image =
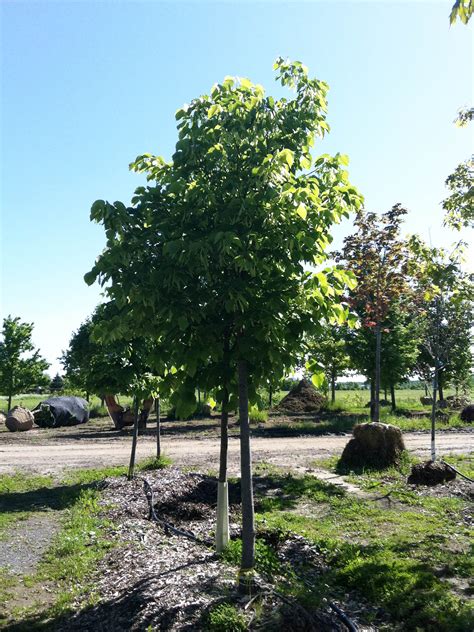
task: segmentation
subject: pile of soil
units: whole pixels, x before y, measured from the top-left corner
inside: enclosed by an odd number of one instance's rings
[[[384,468],[393,465],[398,465],[401,454],[405,449],[402,433],[398,427],[387,424],[372,422],[374,423],[357,424],[352,431],[354,436],[346,445],[337,466],[341,469],[365,467],[369,467]]]
[[[442,484],[448,481],[454,480],[456,477],[456,473],[444,463],[437,461],[428,461],[413,466],[410,474],[407,480],[407,484],[420,485],[435,485]]]
[[[318,412],[326,406],[327,402],[326,397],[317,391],[309,380],[303,379],[280,401],[275,410],[279,412],[290,413],[301,413],[310,412],[314,413]]]
[[[21,431],[27,431],[33,429],[34,417],[31,411],[22,407],[16,406],[11,410],[10,410],[6,419],[5,422],[6,427],[12,432]]]

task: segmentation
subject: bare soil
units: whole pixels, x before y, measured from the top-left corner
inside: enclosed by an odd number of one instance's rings
[[[111,436],[106,433],[75,436],[72,432],[64,433],[62,441],[57,437],[40,436],[41,442],[37,440],[30,442],[22,437],[37,431],[31,431],[24,435],[0,434],[0,474],[19,470],[55,474],[66,468],[102,467],[128,464],[131,442],[130,433]],[[341,454],[351,435],[329,435],[316,437],[309,436],[277,438],[254,437],[252,441],[253,458],[255,463],[266,461],[278,466],[307,467],[315,460]],[[218,467],[219,442],[218,438],[184,438],[173,435],[163,435],[162,440],[162,449],[177,465],[204,470],[214,469]],[[436,441],[441,454],[456,453],[468,453],[474,451],[474,432],[440,432]],[[429,458],[430,440],[428,433],[405,433],[404,437],[407,450],[422,458]],[[139,437],[137,449],[137,459],[155,456],[156,451],[155,437],[148,435]],[[232,475],[238,474],[240,442],[234,435],[229,442],[229,470]]]

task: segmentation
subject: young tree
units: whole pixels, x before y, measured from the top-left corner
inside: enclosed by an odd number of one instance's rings
[[[33,323],[21,322],[18,317],[9,316],[3,319],[2,338],[0,345],[0,392],[8,396],[8,410],[10,410],[13,396],[38,386],[47,386],[49,382],[49,377],[43,373],[49,368],[49,363],[40,356],[39,350],[35,350],[32,340]]]
[[[354,274],[358,282],[350,297],[351,307],[359,317],[363,328],[373,333],[375,345],[373,362],[374,372],[370,377],[372,386],[371,411],[371,421],[379,421],[380,413],[379,403],[380,397],[381,372],[382,333],[390,309],[406,287],[406,278],[405,267],[406,263],[405,246],[400,236],[400,229],[402,220],[407,211],[398,204],[380,217],[373,213],[359,212],[355,221],[356,232],[345,239],[342,252],[337,254],[337,260],[344,262]],[[372,344],[369,338],[364,340],[364,335],[354,334],[352,340],[364,341],[365,351],[370,351]]]
[[[459,244],[450,255],[445,249],[429,247],[418,237],[414,236],[410,240],[411,261],[410,268],[415,279],[418,291],[423,300],[416,315],[423,323],[423,338],[420,347],[421,356],[420,363],[432,367],[432,395],[433,399],[432,410],[431,453],[432,461],[436,459],[435,427],[436,415],[436,403],[438,391],[443,399],[442,385],[445,377],[457,372],[459,376],[469,373],[472,362],[471,346],[472,342],[472,311],[474,291],[472,276],[465,273],[461,267],[463,247]]]
[[[328,386],[331,392],[331,402],[335,403],[335,394],[337,378],[343,376],[345,372],[350,366],[350,359],[347,352],[345,332],[343,328],[335,324],[326,324],[321,332],[312,340],[308,343],[309,351],[309,357],[312,361],[316,361],[323,368],[326,378]]]
[[[104,224],[108,238],[107,247],[85,279],[91,284],[97,277],[103,285],[108,282],[107,293],[126,307],[136,326],[147,327],[150,337],[159,336],[171,354],[174,364],[187,375],[178,394],[184,405],[195,406],[195,378],[217,389],[225,412],[227,399],[238,394],[241,436],[242,531],[242,571],[253,569],[255,540],[248,404],[257,398],[257,389],[265,384],[269,374],[280,375],[296,363],[303,333],[318,328],[321,317],[346,314],[339,297],[352,278],[340,269],[321,271],[316,275],[305,271],[304,265],[324,261],[330,226],[362,203],[360,197],[348,181],[345,156],[321,156],[309,173],[302,172],[313,164],[310,149],[316,136],[321,136],[329,129],[325,119],[327,85],[310,77],[302,63],[278,60],[275,65],[281,84],[296,91],[293,99],[267,97],[262,87],[244,79],[227,78],[177,113],[179,137],[171,163],[152,155],[139,156],[132,167],[146,174],[151,186],[138,188],[131,207],[99,201],[92,206],[91,218]],[[226,472],[226,420],[223,414],[220,483]]]

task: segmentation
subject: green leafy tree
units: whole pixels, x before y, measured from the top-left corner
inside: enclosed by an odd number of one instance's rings
[[[380,413],[379,403],[380,397],[381,375],[382,334],[390,310],[407,286],[405,266],[406,262],[405,245],[399,234],[402,220],[407,211],[398,204],[385,214],[378,216],[374,213],[359,212],[354,223],[356,229],[353,234],[345,238],[342,251],[336,255],[336,259],[343,262],[355,276],[357,284],[350,294],[350,305],[360,319],[364,334],[356,333],[350,338],[354,341],[363,342],[363,357],[367,359],[367,353],[371,354],[373,346],[370,337],[366,335],[369,331],[373,333],[375,346],[372,364],[374,368],[370,378],[372,386],[371,411],[371,421],[379,421]],[[358,365],[357,354],[353,346],[352,356]],[[362,362],[366,367],[368,362]]]
[[[91,219],[105,224],[107,247],[85,279],[91,283],[98,278],[108,293],[120,305],[126,305],[135,327],[144,328],[167,348],[183,380],[176,398],[191,410],[195,405],[194,385],[216,389],[223,409],[221,444],[220,484],[226,484],[226,412],[231,398],[238,396],[241,436],[242,530],[242,570],[253,569],[255,537],[248,407],[271,374],[281,376],[296,364],[304,332],[319,328],[320,318],[336,316],[343,320],[348,310],[340,305],[340,296],[352,279],[341,269],[326,269],[314,274],[305,270],[305,265],[324,262],[330,226],[361,204],[360,196],[348,181],[346,156],[322,156],[313,163],[310,151],[316,136],[323,136],[329,127],[325,119],[327,84],[311,77],[302,63],[277,60],[275,66],[282,85],[295,91],[293,99],[267,97],[262,87],[246,79],[227,78],[177,113],[179,137],[171,163],[149,154],[138,157],[131,168],[146,173],[151,185],[137,189],[130,208],[119,202],[98,201],[92,206]]]
[[[8,397],[8,410],[10,410],[13,396],[39,386],[47,386],[49,382],[49,377],[43,373],[49,368],[49,363],[40,356],[39,350],[35,350],[32,340],[33,324],[23,322],[17,317],[9,316],[3,319],[2,338],[0,342],[0,392]]]
[[[335,324],[327,324],[324,327],[309,344],[309,357],[323,368],[328,386],[331,392],[331,402],[335,402],[336,381],[338,377],[342,377],[346,371],[350,368],[350,358],[347,351],[345,329]]]
[[[53,392],[59,392],[63,390],[65,385],[64,380],[61,376],[60,376],[58,372],[51,381],[49,385],[50,390]]]
[[[428,247],[419,237],[415,236],[410,239],[411,260],[410,269],[416,281],[418,291],[423,300],[416,315],[423,324],[423,336],[420,351],[419,366],[431,368],[433,400],[431,442],[432,461],[436,459],[435,431],[437,393],[443,399],[443,385],[450,379],[466,380],[472,364],[472,311],[474,291],[472,276],[466,273],[462,267],[463,244],[459,244],[450,254],[443,248]]]
[[[446,184],[451,194],[444,200],[442,205],[446,213],[445,224],[460,231],[462,227],[474,228],[474,155],[471,158],[460,164],[450,176],[446,179]]]

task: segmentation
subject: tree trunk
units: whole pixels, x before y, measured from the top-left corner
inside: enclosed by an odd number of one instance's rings
[[[431,424],[431,460],[434,461],[436,460],[436,455],[435,432],[436,410],[436,402],[438,387],[438,361],[436,358],[435,362],[435,366],[433,378],[433,392],[432,401]]]
[[[333,405],[335,402],[335,395],[336,375],[334,369],[331,374],[331,401]]]
[[[100,406],[103,407],[105,406],[105,397],[106,396],[102,395],[100,397]]]
[[[426,383],[426,381],[424,384],[425,396],[428,397],[428,387]]]
[[[238,364],[239,396],[240,436],[241,471],[242,520],[242,543],[241,576],[240,585],[241,589],[247,590],[247,584],[245,580],[245,572],[253,570],[255,562],[255,538],[253,493],[250,440],[250,432],[248,410],[248,376],[247,361],[239,360]]]
[[[158,460],[161,456],[161,418],[160,420],[161,414],[161,406],[160,397],[158,396],[155,401],[156,425],[156,456]]]
[[[269,390],[269,408],[273,407],[272,406],[273,393],[273,389],[272,385],[270,385]]]
[[[223,388],[223,395],[221,415],[220,460],[218,485],[217,508],[216,543],[216,549],[217,553],[221,553],[225,548],[229,541],[229,520],[228,497],[227,465],[228,449],[228,413],[229,393],[227,385]]]
[[[373,413],[373,417],[372,421],[376,422],[380,422],[380,390],[381,368],[381,326],[379,322],[376,326],[376,347],[375,370],[375,389],[374,398]]]
[[[392,411],[395,411],[396,409],[396,405],[395,388],[393,384],[390,385],[391,401],[391,407]]]
[[[9,412],[11,409],[12,399],[12,395],[10,392],[8,395],[8,408],[7,412]]]
[[[444,401],[443,387],[442,372],[441,374],[438,370],[438,387],[439,397],[439,401],[442,402]]]
[[[374,419],[374,411],[375,391],[375,380],[373,376],[370,382],[370,420],[373,421]]]
[[[200,390],[201,389],[197,388],[198,401],[198,405],[200,405],[201,401],[201,395]]]
[[[137,441],[138,436],[139,414],[139,404],[138,397],[135,396],[133,401],[134,413],[134,421],[133,434],[132,445],[128,475],[128,479],[132,480],[134,476],[135,461]]]

